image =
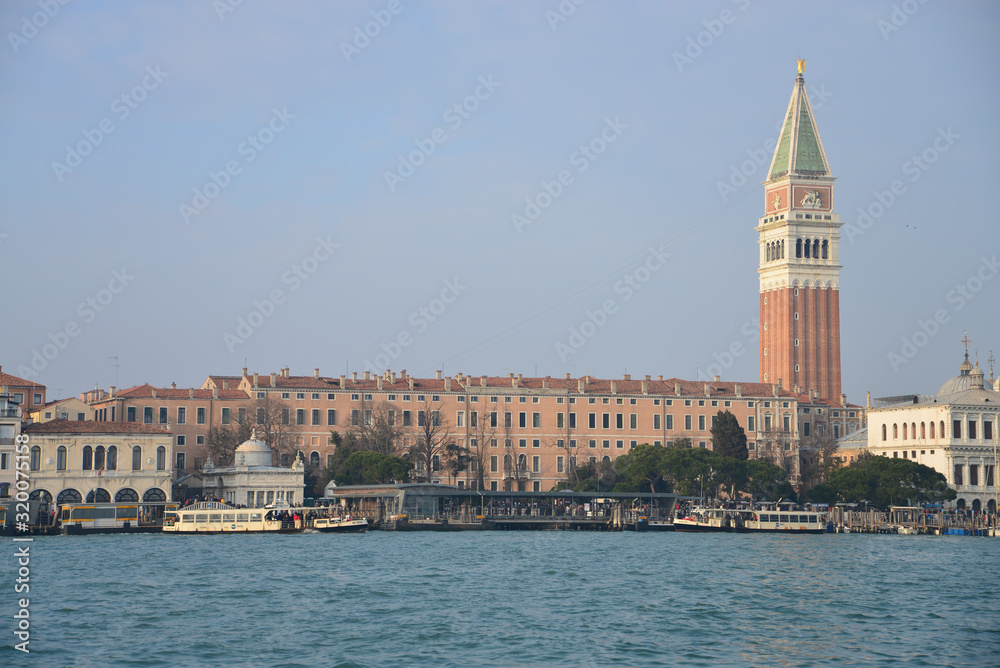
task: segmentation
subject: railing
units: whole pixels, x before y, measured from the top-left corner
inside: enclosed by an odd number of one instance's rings
[[[13,418],[20,417],[20,409],[0,409],[0,417],[4,417]]]

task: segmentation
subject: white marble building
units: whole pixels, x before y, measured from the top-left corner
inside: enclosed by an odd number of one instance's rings
[[[944,474],[948,482],[958,493],[954,505],[960,508],[995,512],[997,507],[997,478],[998,426],[1000,422],[1000,394],[992,383],[986,383],[982,370],[970,363],[967,352],[958,375],[945,382],[935,396],[909,395],[898,397],[868,411],[868,449],[872,454],[911,459],[931,467]]]
[[[203,482],[205,493],[221,498],[231,505],[245,505],[249,507],[260,507],[279,501],[294,505],[302,502],[304,486],[304,463],[300,455],[290,468],[272,466],[272,448],[257,438],[255,429],[250,438],[237,447],[233,466],[216,467],[210,457],[205,464]]]

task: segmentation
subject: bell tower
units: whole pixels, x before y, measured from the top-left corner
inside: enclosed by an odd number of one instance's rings
[[[797,77],[765,185],[765,212],[756,228],[759,234],[760,332],[760,382],[781,383],[784,389],[808,393],[815,390],[819,397],[839,401],[841,394],[841,380],[839,302],[839,215],[833,212],[833,177],[830,170],[805,87],[803,74],[806,61],[799,60]]]

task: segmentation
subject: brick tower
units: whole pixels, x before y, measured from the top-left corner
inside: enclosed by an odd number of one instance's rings
[[[784,388],[804,392],[816,391],[819,397],[837,401],[841,395],[841,374],[839,320],[839,215],[833,212],[833,177],[830,170],[806,91],[803,75],[805,61],[798,60],[798,74],[765,185],[765,212],[756,228],[759,234],[760,320],[760,381],[770,383],[781,383]]]

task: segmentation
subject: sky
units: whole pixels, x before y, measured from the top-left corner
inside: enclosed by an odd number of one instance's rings
[[[1000,170],[1000,5],[994,2],[614,2],[261,2],[250,0],[115,3],[41,1],[0,3],[0,263],[8,280],[0,316],[0,363],[4,371],[45,384],[52,399],[112,385],[200,386],[207,375],[278,371],[327,375],[402,368],[417,377],[443,373],[656,377],[758,381],[758,222],[765,209],[762,183],[794,83],[797,58],[806,59],[805,81],[835,182],[834,209],[840,216],[842,382],[849,399],[935,391],[962,362],[964,331],[987,374],[990,350],[1000,355],[1000,241],[992,196]]]

